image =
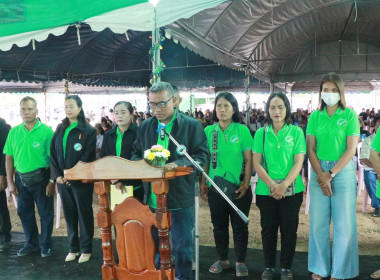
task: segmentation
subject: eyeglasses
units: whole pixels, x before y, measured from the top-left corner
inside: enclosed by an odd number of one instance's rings
[[[168,100],[155,103],[156,102],[150,102],[148,103],[150,108],[153,109],[160,108],[164,108],[166,107],[168,102],[173,98],[173,96],[168,99]]]

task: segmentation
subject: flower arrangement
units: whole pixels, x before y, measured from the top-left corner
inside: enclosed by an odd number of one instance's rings
[[[164,166],[166,162],[170,156],[170,152],[166,149],[165,149],[160,145],[154,145],[149,149],[144,151],[144,157],[145,161],[153,165],[158,166]]]

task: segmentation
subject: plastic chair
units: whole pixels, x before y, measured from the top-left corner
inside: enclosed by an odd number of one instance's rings
[[[368,194],[367,190],[365,186],[364,175],[364,167],[360,162],[359,157],[360,159],[360,153],[362,145],[362,142],[359,142],[357,146],[358,161],[357,162],[359,170],[358,183],[358,188],[357,193],[359,196],[362,189],[364,191],[363,195],[362,212],[366,212],[366,206],[371,203],[371,199]]]
[[[57,197],[56,200],[56,229],[60,228],[60,224],[61,210],[61,201],[60,194],[59,194],[57,185],[56,183],[55,188]]]
[[[251,190],[253,195],[252,198],[252,203],[256,203],[256,198],[255,189],[257,184],[258,178],[258,176],[256,172],[255,176],[251,176]]]
[[[357,147],[358,161],[357,159],[358,171],[358,185],[357,194],[359,195],[361,191],[365,189],[364,176],[364,167],[360,162],[359,158],[360,152],[362,146],[362,142],[360,143],[358,143]]]
[[[16,210],[17,208],[17,199],[15,195],[13,194],[12,193],[12,197]],[[7,202],[9,206],[9,202],[8,198],[10,195],[9,189],[7,187],[5,191],[6,191]]]
[[[308,161],[308,170],[309,178],[307,186],[306,201],[305,210],[305,214],[307,215],[309,214],[310,204],[310,184],[311,168],[311,164],[309,159]]]

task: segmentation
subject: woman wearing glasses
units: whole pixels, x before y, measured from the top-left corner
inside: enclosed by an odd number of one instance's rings
[[[281,280],[289,280],[294,278],[290,270],[295,252],[300,209],[303,199],[303,192],[305,188],[300,175],[306,151],[305,137],[302,129],[290,124],[290,102],[284,93],[272,93],[269,97],[265,108],[268,125],[258,130],[255,134],[253,152],[253,165],[259,177],[256,189],[256,203],[260,210],[260,214],[262,231],[261,231],[265,264],[266,268],[262,274],[262,280],[273,280],[275,272],[278,230],[280,227],[281,239],[281,252],[280,256]]]
[[[138,130],[138,126],[134,123],[132,123],[133,109],[131,103],[124,101],[120,101],[115,104],[114,109],[115,123],[116,121],[117,126],[108,131],[104,134],[103,143],[100,155],[100,157],[109,156],[109,155],[121,157],[127,159],[131,159],[132,149],[132,145],[136,138]],[[133,196],[142,201],[144,197],[144,191],[142,187],[142,182],[139,180],[127,180],[123,181],[116,181],[112,182],[116,187],[119,190],[123,193],[126,191],[125,185],[133,185]]]
[[[352,158],[355,154],[360,133],[358,117],[355,111],[346,107],[343,82],[339,75],[331,73],[322,78],[319,91],[320,109],[311,114],[307,128],[307,144],[309,159],[312,167],[310,179],[310,222],[309,241],[308,268],[312,273],[312,280],[320,280],[329,276],[333,280],[354,278],[359,274],[356,211],[357,182],[355,176],[355,170]],[[333,225],[333,240],[331,249],[330,242],[330,224],[332,219]]]
[[[247,127],[239,123],[240,119],[239,112],[238,103],[234,96],[228,92],[220,92],[216,98],[213,113],[213,117],[214,121],[219,123],[205,127],[205,131],[211,156],[211,161],[207,170],[210,177],[225,193],[244,214],[248,216],[252,200],[252,193],[250,187],[250,181],[252,170],[252,138]],[[219,273],[229,267],[228,253],[229,249],[229,221],[231,221],[236,258],[235,268],[237,277],[247,276],[248,272],[245,262],[248,240],[248,227],[235,211],[213,187],[209,190],[204,177],[202,177],[201,192],[201,198],[208,200],[213,226],[214,238],[216,246],[216,250],[219,258],[208,270],[212,273]],[[224,179],[228,182],[228,186],[223,186]]]

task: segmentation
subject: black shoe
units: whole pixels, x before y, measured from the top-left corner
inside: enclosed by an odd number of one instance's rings
[[[0,242],[0,251],[4,251],[8,249],[10,247],[11,243],[10,241],[4,241]]]
[[[273,268],[266,268],[262,274],[261,279],[264,280],[273,280],[274,278],[275,269]]]
[[[376,217],[380,217],[380,208],[375,208],[374,215],[372,216]]]
[[[41,249],[41,256],[43,257],[47,257],[51,256],[53,252],[51,248],[47,248],[43,247]]]
[[[25,256],[32,253],[40,251],[40,248],[38,247],[31,247],[27,246],[29,247],[25,247],[21,249],[17,252],[17,256]]]
[[[281,280],[291,280],[293,279],[293,275],[291,271],[288,269],[282,269],[281,272]]]

